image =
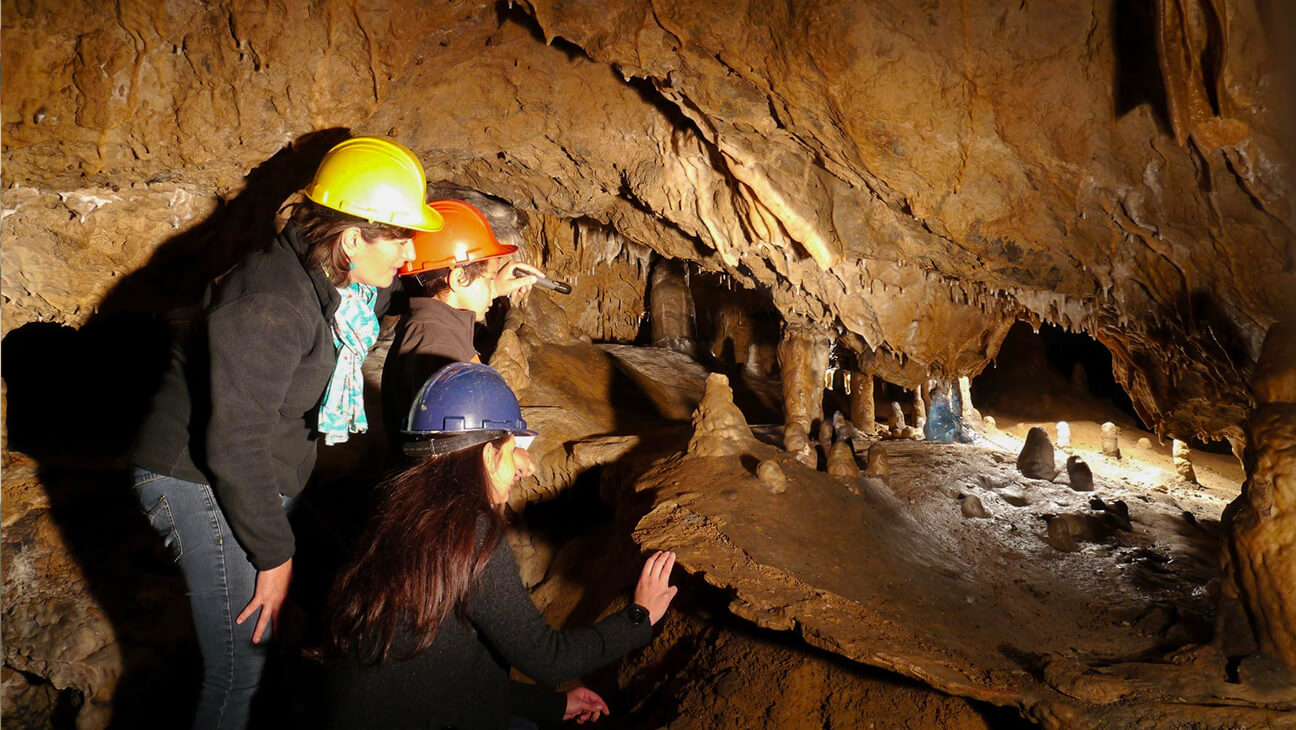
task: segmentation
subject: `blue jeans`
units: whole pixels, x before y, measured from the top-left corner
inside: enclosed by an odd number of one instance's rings
[[[253,699],[263,674],[267,658],[268,630],[258,646],[250,640],[258,617],[254,615],[240,625],[234,621],[253,596],[257,572],[233,535],[209,485],[182,480],[135,467],[134,489],[152,527],[163,539],[169,556],[177,563],[186,584],[195,629],[204,663],[203,679],[194,724],[195,730],[247,728]],[[290,500],[284,497],[285,509]]]

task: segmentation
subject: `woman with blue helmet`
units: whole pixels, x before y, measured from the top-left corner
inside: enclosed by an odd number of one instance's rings
[[[408,413],[405,451],[421,461],[379,487],[377,502],[355,556],[342,568],[332,590],[326,616],[326,637],[319,654],[331,664],[327,693],[330,726],[350,728],[506,728],[512,717],[527,717],[547,727],[571,718],[583,722],[608,711],[599,695],[582,688],[561,695],[538,686],[508,680],[510,665],[542,685],[551,686],[579,677],[647,643],[677,590],[668,583],[675,555],[658,551],[646,561],[630,606],[585,629],[553,630],[535,608],[521,581],[513,554],[503,536],[502,510],[513,482],[535,471],[525,447],[536,433],[527,428],[514,394],[496,371],[482,364],[460,362],[445,367],[427,381]]]

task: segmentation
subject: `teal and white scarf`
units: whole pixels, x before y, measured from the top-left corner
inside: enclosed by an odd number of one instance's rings
[[[345,288],[340,288],[341,302],[333,318],[332,326],[335,346],[338,350],[335,368],[325,392],[318,418],[318,431],[324,434],[326,444],[331,445],[347,441],[350,433],[363,433],[368,430],[363,401],[364,380],[361,365],[379,335],[379,322],[374,313],[376,287],[354,283]]]

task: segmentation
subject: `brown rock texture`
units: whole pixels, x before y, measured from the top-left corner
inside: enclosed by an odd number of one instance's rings
[[[759,293],[787,323],[817,328],[813,351],[783,372],[789,422],[805,457],[832,340],[855,353],[861,369],[913,390],[930,377],[974,376],[994,357],[1014,320],[1053,323],[1100,340],[1142,418],[1161,435],[1246,441],[1250,477],[1234,515],[1233,560],[1242,594],[1268,650],[1292,660],[1291,576],[1266,573],[1261,557],[1290,543],[1292,360],[1259,363],[1267,332],[1296,313],[1296,203],[1293,199],[1293,4],[1237,0],[873,3],[663,0],[466,0],[462,2],[166,3],[3,0],[1,38],[0,333],[30,326],[105,327],[123,312],[184,314],[210,280],[265,238],[279,204],[304,185],[323,151],[346,134],[390,134],[416,149],[433,180],[482,193],[520,213],[514,225],[525,258],[575,286],[570,298],[535,291],[518,307],[525,322],[500,347],[519,388],[543,371],[604,383],[625,374],[657,404],[660,420],[688,419],[705,373],[682,358],[623,364],[635,356],[595,348],[591,340],[632,343],[642,330],[652,267],[663,260]],[[113,670],[100,610],[73,566],[63,564],[46,507],[23,496],[51,479],[5,472],[5,588],[5,659],[101,699]],[[608,433],[617,416],[603,395],[540,384],[530,395],[528,419],[564,426],[573,443],[540,443],[553,457],[527,498],[546,498],[581,470],[634,452],[638,436]],[[25,632],[25,624],[77,626],[73,641],[58,647]],[[1110,696],[1059,664],[1046,674],[1090,699]],[[770,344],[742,338],[751,370],[771,374]],[[5,377],[35,352],[6,338]],[[14,447],[14,388],[6,379],[6,450]],[[57,566],[58,590],[24,565]],[[122,448],[115,442],[94,460],[120,465]],[[107,337],[118,352],[136,353],[131,339]],[[550,396],[583,393],[575,406]]]
[[[1246,423],[1247,443],[1244,460],[1247,476],[1241,495],[1225,511],[1224,522],[1229,528],[1226,574],[1240,598],[1260,650],[1282,662],[1291,671],[1296,673],[1296,561],[1289,559],[1296,549],[1296,390],[1291,387],[1296,370],[1296,323],[1289,322],[1274,326],[1266,338],[1254,388],[1260,403]]]

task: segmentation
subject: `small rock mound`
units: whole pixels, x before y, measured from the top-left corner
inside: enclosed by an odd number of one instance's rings
[[[1017,467],[1022,474],[1030,478],[1051,480],[1057,475],[1058,471],[1055,466],[1053,446],[1046,431],[1042,428],[1037,426],[1030,429],[1023,447],[1017,459]]]

